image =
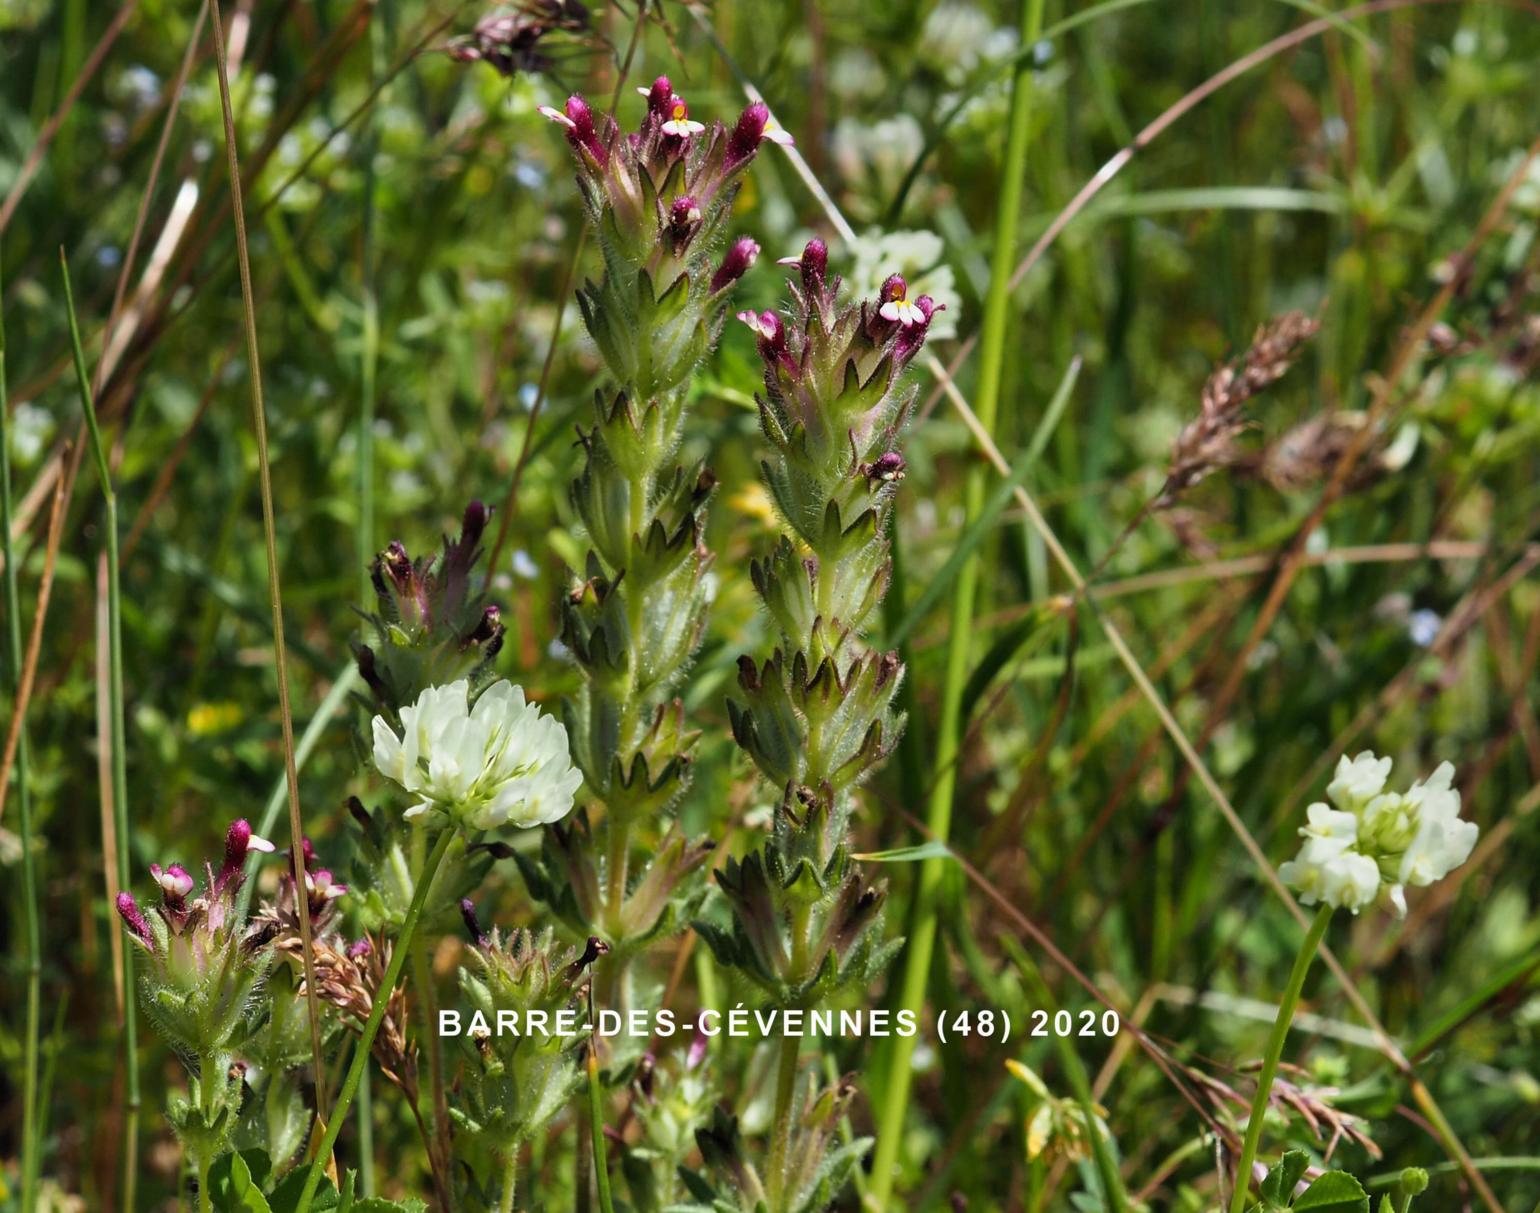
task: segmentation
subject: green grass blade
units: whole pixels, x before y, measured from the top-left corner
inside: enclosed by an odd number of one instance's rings
[[[61,248],[60,261],[75,371],[93,459],[101,483],[105,510],[104,530],[107,560],[111,790],[116,838],[116,868],[119,887],[126,892],[130,883],[126,761],[126,739],[123,678],[118,514],[109,462],[102,439],[85,361],[67,261]],[[123,1208],[133,1209],[139,1164],[137,1151],[140,1092],[137,1039],[137,1012],[133,948],[121,948],[126,1082],[124,1150]]]
[[[21,1170],[21,1209],[35,1208],[37,1174],[41,1143],[39,1127],[38,1060],[40,1034],[41,936],[34,851],[34,826],[31,796],[30,744],[24,720],[18,729],[15,763],[21,859],[22,928],[25,945],[26,1018],[22,1045],[23,1063]],[[14,701],[19,706],[23,659],[18,572],[12,540],[13,519],[8,390],[6,370],[6,342],[3,311],[3,273],[0,273],[0,557],[3,561],[6,617],[6,652]]]
[[[888,637],[888,643],[896,647],[906,641],[977,550],[1012,497],[1015,489],[1026,480],[1045,446],[1073,391],[1082,363],[1077,356],[1066,371],[1025,455],[1018,461],[1010,476],[997,483],[977,515],[967,525],[942,568],[926,582],[926,587]]]
[[[996,220],[989,293],[982,326],[980,367],[976,414],[986,432],[994,430],[1011,309],[1010,279],[1024,189],[1033,89],[1029,59],[1021,58],[1016,64],[1012,84],[1011,111]],[[961,562],[954,582],[941,710],[933,761],[936,774],[926,814],[929,836],[943,843],[949,838],[963,705],[961,696],[966,681],[979,562],[970,556]],[[914,1037],[898,1037],[890,1054],[877,1126],[871,1197],[877,1208],[889,1207],[910,1092]],[[946,862],[936,857],[923,862],[916,882],[912,924],[900,978],[898,1007],[918,1015],[924,1004],[936,928],[936,901]],[[987,505],[984,468],[974,467],[967,478],[964,501],[966,531]],[[1023,0],[1021,11],[1021,46],[1032,47],[1042,28],[1044,0]]]

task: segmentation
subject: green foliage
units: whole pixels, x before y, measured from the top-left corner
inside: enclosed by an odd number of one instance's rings
[[[1441,885],[1409,891],[1404,922],[1367,908],[1328,942],[1422,1085],[1387,1060],[1328,964],[1312,970],[1262,1131],[1262,1158],[1331,1155],[1313,1207],[1364,1209],[1355,1174],[1388,1212],[1490,1205],[1443,1140],[1457,1140],[1502,1209],[1532,1209],[1540,1131],[1535,685],[1540,418],[1534,327],[1540,181],[1532,164],[1466,253],[1533,138],[1540,28],[1522,7],[1418,3],[1352,16],[1347,5],[1049,1],[1040,40],[1022,44],[1017,1],[677,3],[630,5],[225,2],[267,414],[296,732],[316,728],[299,770],[304,833],[347,891],[319,922],[326,1091],[335,1095],[424,859],[370,765],[359,727],[450,677],[507,677],[570,723],[582,808],[555,828],[455,843],[388,1022],[401,1049],[371,1059],[372,1119],[343,1118],[335,1184],[312,1208],[410,1209],[446,1175],[460,1208],[495,1209],[512,1172],[519,1209],[580,1207],[577,1050],[505,1056],[520,1076],[496,1090],[471,1042],[436,1038],[431,1014],[473,1002],[454,903],[471,895],[505,930],[554,931],[549,957],[599,936],[595,1002],[697,1014],[807,1002],[851,1012],[899,1004],[890,963],[931,860],[937,930],[892,1176],[893,1208],[1042,1211],[1109,1206],[1093,1159],[1060,1168],[1022,1148],[1035,1114],[1004,1064],[1017,1059],[1067,1102],[1074,1066],[1032,1027],[1045,999],[1009,960],[1018,946],[1038,963],[1116,1143],[1124,1184],[1152,1208],[1202,1213],[1228,1195],[1240,1117],[1297,926],[1121,664],[1101,625],[1114,623],[1271,866],[1289,858],[1337,753],[1372,747],[1409,772],[1451,761],[1479,851]],[[200,6],[0,0],[0,274],[17,593],[1,684],[17,688],[35,622],[41,630],[25,739],[0,814],[0,1122],[0,1207],[14,1207],[35,1158],[40,1209],[121,1208],[127,1095],[113,942],[132,948],[153,1030],[140,1038],[139,1210],[188,1205],[201,1141],[216,1209],[294,1209],[317,1090],[285,855],[252,867],[251,922],[277,923],[280,958],[244,960],[233,926],[208,937],[232,973],[149,964],[103,895],[118,880],[147,906],[148,866],[211,854],[232,817],[259,821],[284,768],[233,231],[207,18],[171,125],[163,125]],[[800,1041],[778,1195],[769,1194],[779,1042],[680,1033],[599,1046],[614,1199],[637,1210],[859,1207],[892,1044],[865,1036]],[[56,258],[67,250],[120,531],[126,798],[101,800],[100,567],[110,517],[84,440]],[[1158,508],[1173,449],[1220,365],[1243,366],[1250,334],[1291,310],[1321,322],[1289,372],[1238,416],[1225,463]],[[1033,263],[1003,298],[994,466],[924,356],[933,352],[976,406],[981,331],[1017,74],[1029,109],[1015,244]],[[890,272],[947,306],[910,358],[868,328]],[[833,310],[796,303],[774,263],[819,236],[847,278]],[[798,142],[728,170],[744,75]],[[667,73],[705,128],[675,157],[637,88]],[[952,674],[946,601],[969,559],[981,576]],[[947,852],[913,828],[944,772],[955,777]],[[992,1008],[1014,1034],[938,1038],[936,1013]],[[935,757],[942,686],[962,686],[956,762]],[[374,656],[351,713],[321,707],[362,645]],[[40,924],[38,1045],[28,1040],[27,912]],[[538,114],[587,92],[595,145]],[[1321,27],[1184,104],[1227,65],[1319,20]],[[758,264],[718,291],[711,283],[739,237],[763,246]],[[521,1143],[504,1172],[481,1136],[438,1103]],[[64,485],[49,603],[40,611],[54,487]],[[763,358],[767,310],[799,356]],[[1261,1208],[1303,1205],[1279,1174]],[[1447,282],[1426,338],[1403,345]],[[1075,594],[1058,551],[1093,583]],[[20,1097],[34,1069],[32,1140]],[[1425,1192],[1390,1177],[1426,1167]]]

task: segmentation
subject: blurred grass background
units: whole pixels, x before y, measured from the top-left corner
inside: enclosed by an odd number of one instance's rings
[[[1452,880],[1415,897],[1405,925],[1376,912],[1336,926],[1333,944],[1510,1211],[1540,1201],[1540,918],[1535,907],[1540,760],[1535,669],[1540,640],[1536,251],[1540,174],[1533,167],[1472,259],[1453,260],[1540,130],[1540,22],[1524,4],[1418,4],[1349,19],[1263,62],[1164,129],[1076,219],[1011,294],[995,439],[1011,464],[1041,448],[1023,481],[1129,641],[1273,862],[1286,858],[1331,748],[1374,748],[1421,772],[1451,759],[1484,845]],[[573,308],[550,340],[581,221],[565,148],[534,110],[576,88],[607,98],[638,13],[595,3],[584,28],[550,36],[512,79],[442,52],[489,12],[485,5],[231,3],[225,14],[246,184],[297,729],[305,728],[347,661],[363,562],[391,537],[426,550],[474,495],[501,507],[528,444],[492,588],[511,629],[500,672],[553,699],[575,678],[553,646],[553,600],[580,554],[564,492],[596,367]],[[27,632],[44,563],[51,486],[80,456],[80,427],[56,257],[68,251],[123,519],[130,873],[159,858],[208,852],[231,816],[261,817],[283,773],[245,358],[213,60],[196,4],[0,0],[0,231],[18,559]],[[966,705],[951,837],[999,900],[947,865],[928,993],[931,1007],[1094,1005],[999,906],[1011,903],[1191,1071],[1241,1091],[1267,1025],[1252,1005],[1281,984],[1298,933],[1118,665],[1092,613],[1045,609],[1066,588],[1039,536],[1011,504],[983,536],[972,695]],[[1048,1],[1043,40],[1022,48],[1010,3],[722,2],[651,7],[627,79],[668,73],[699,115],[731,116],[744,97],[709,28],[767,100],[859,238],[835,243],[832,261],[865,291],[896,267],[947,303],[941,360],[980,328],[1015,55],[1032,63],[1022,250],[1138,130],[1226,64],[1339,5],[1181,0]],[[103,500],[87,467],[68,504],[28,725],[43,933],[45,1176],[95,1210],[113,1185],[120,1065],[97,762],[96,573]],[[770,643],[742,568],[772,537],[758,466],[753,338],[732,325],[700,378],[692,452],[708,456],[724,487],[711,516],[720,591],[688,697],[705,742],[686,819],[716,830],[759,793],[729,737],[721,698],[738,654]],[[1019,1208],[1095,1199],[1094,1171],[1060,1177],[1022,1157],[1026,1089],[1002,1065],[1024,1059],[1066,1096],[1072,1083],[1048,1040],[925,1042],[899,1161],[911,1207]],[[1257,325],[1291,308],[1319,315],[1322,332],[1294,371],[1257,403],[1254,464],[1209,478],[1168,514],[1119,537],[1163,483],[1168,451],[1215,363],[1243,352]],[[1446,1155],[1324,970],[1306,988],[1320,1022],[1294,1039],[1292,1082],[1342,1089],[1334,1105],[1362,1117],[1383,1158],[1344,1143],[1336,1161],[1367,1177]],[[1214,1171],[1194,1108],[1145,1057],[1075,1041],[1101,1093],[1130,1187],[1160,1208],[1206,1208]],[[1318,445],[1273,476],[1294,427],[1334,413],[1350,433],[1422,309],[1452,274],[1458,286],[1432,341],[1390,386],[1369,459],[1310,539],[1308,564],[1259,644],[1247,644],[1275,564],[1331,478]],[[972,437],[924,373],[896,539],[910,608],[957,545]],[[902,755],[868,792],[861,839],[872,851],[919,840],[900,810],[923,816],[947,624],[943,593],[909,632],[911,727]],[[832,227],[788,160],[765,154],[742,195],[737,225],[765,247],[741,306],[772,307],[783,289],[770,261]],[[16,1208],[24,970],[15,789],[0,825],[6,903],[0,1130],[7,1203]],[[334,715],[300,773],[308,828],[319,841],[342,834],[342,799],[365,787],[346,710]],[[153,1116],[176,1062],[146,1045],[145,1198],[172,1191],[178,1156]],[[196,22],[202,32],[151,189],[163,124]],[[882,1062],[843,1042],[835,1061],[880,1088]],[[528,912],[511,864],[497,885],[505,918]],[[1460,1208],[1461,1179],[1436,1173],[1433,1208]],[[896,931],[916,867],[892,864]],[[143,205],[145,223],[121,308],[113,303]],[[1045,410],[1076,357],[1084,364],[1059,415]],[[1196,1103],[1224,1098],[1188,1076]]]

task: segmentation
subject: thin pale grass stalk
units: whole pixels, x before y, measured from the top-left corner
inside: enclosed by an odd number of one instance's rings
[[[25,719],[34,688],[44,626],[50,603],[64,514],[64,490],[61,482],[56,484],[48,523],[44,562],[39,583],[34,616],[25,651],[20,647],[20,614],[16,578],[8,560],[5,589],[8,615],[8,654],[15,682],[12,717],[7,729],[3,753],[0,757],[0,821],[3,817],[13,764],[18,773],[18,782],[25,788],[29,787]],[[30,840],[32,825],[29,802],[22,807],[21,838]],[[9,459],[0,455],[6,461],[4,484],[0,489],[0,504],[9,509]],[[4,449],[7,427],[0,417],[0,450]],[[12,546],[7,537],[3,546],[9,556]],[[24,888],[27,874],[24,867]]]
[[[241,283],[253,425],[256,439],[279,706],[288,799],[292,866],[296,890],[306,889],[304,840],[287,669],[287,660],[271,477],[253,291],[223,24],[218,0],[209,0],[226,148],[231,201]],[[307,896],[297,896],[296,901],[301,932],[308,1015],[316,1083],[315,1092],[318,1121],[326,1121],[327,1099],[314,962],[313,937]]]
[[[1006,276],[1014,258],[1027,159],[1034,86],[1030,61],[1022,59],[1013,73],[1011,107],[997,209],[989,290],[985,305],[978,396],[978,417],[986,432],[994,429],[1013,301]],[[964,710],[963,695],[971,663],[971,643],[980,566],[976,552],[958,569],[951,599],[950,626],[933,762],[940,773],[929,796],[927,817],[930,835],[945,843],[949,837]],[[915,1036],[896,1036],[885,1067],[881,1108],[876,1123],[871,1202],[881,1210],[890,1203],[910,1093]],[[925,1002],[937,922],[936,898],[946,869],[942,858],[924,860],[915,882],[913,908],[899,988],[898,1013],[920,1014]],[[964,531],[983,510],[988,488],[984,467],[972,467],[964,486]],[[1021,45],[1033,46],[1042,27],[1044,0],[1021,0]]]
[[[310,1213],[311,1205],[345,1120],[347,1111],[357,1093],[363,1074],[369,1064],[370,1052],[409,951],[419,918],[443,858],[455,836],[454,829],[445,828],[440,834],[427,858],[375,998],[372,1009],[355,1046],[353,1056],[338,1093],[333,1115],[326,1127],[320,1146],[310,1164],[307,1176],[296,1207],[296,1213]]]
[[[87,85],[99,69],[115,41],[137,9],[139,0],[128,0],[120,6],[74,80],[59,108],[45,123],[21,168],[4,203],[0,205],[0,235],[3,235],[43,161],[50,146]]]
[[[31,799],[30,753],[25,730],[25,717],[36,660],[35,644],[24,672],[23,668],[18,577],[12,540],[12,496],[6,366],[6,342],[3,311],[3,274],[0,274],[0,554],[4,561],[8,658],[14,701],[4,760],[0,768],[0,819],[2,815],[14,755],[18,762],[19,839],[22,851],[21,901],[25,948],[26,1018],[22,1045],[23,1063],[21,1166],[22,1209],[31,1209],[35,1206],[37,1163],[41,1150],[39,1131],[38,1066],[40,1031],[41,941],[34,850],[34,828]],[[51,574],[40,591],[35,627],[39,640]]]
[[[117,502],[106,450],[103,445],[82,347],[67,261],[61,247],[60,262],[77,383],[94,462],[103,493],[106,554],[108,685],[112,819],[115,828],[108,851],[117,853],[113,866],[119,890],[129,885],[129,859],[125,721],[122,652],[119,547]],[[123,1135],[123,1209],[133,1211],[139,1161],[137,1153],[140,1106],[137,1015],[134,981],[134,957],[132,948],[119,948],[126,1092]]]

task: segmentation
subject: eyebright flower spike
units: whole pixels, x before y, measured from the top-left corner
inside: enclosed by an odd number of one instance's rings
[[[568,759],[567,733],[562,724],[525,701],[522,688],[500,680],[470,703],[468,682],[462,680],[424,691],[415,704],[400,711],[402,731],[399,735],[381,715],[373,719],[373,757],[380,772],[420,799],[406,814],[409,819],[436,810],[458,824],[484,830],[506,825],[526,827],[558,821],[569,812],[582,778]]]
[[[1454,767],[1443,762],[1427,780],[1415,783],[1404,794],[1384,791],[1393,762],[1366,751],[1351,759],[1342,757],[1326,793],[1333,806],[1320,802],[1308,806],[1306,825],[1299,831],[1305,842],[1296,858],[1280,866],[1280,876],[1300,893],[1303,905],[1322,903],[1356,912],[1385,894],[1399,917],[1406,913],[1405,886],[1429,886],[1467,861],[1479,832],[1476,824],[1459,818],[1460,795],[1452,786]]]
[[[375,610],[367,616],[372,636],[353,645],[359,670],[379,709],[392,717],[427,688],[463,678],[478,686],[490,677],[492,664],[503,643],[504,629],[497,606],[485,602],[475,572],[491,510],[473,499],[463,513],[459,535],[453,540],[445,536],[440,553],[413,559],[402,542],[391,542],[375,559],[370,570],[376,597]]]

